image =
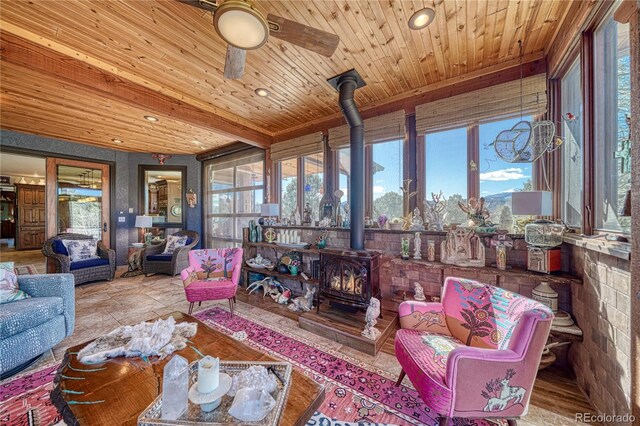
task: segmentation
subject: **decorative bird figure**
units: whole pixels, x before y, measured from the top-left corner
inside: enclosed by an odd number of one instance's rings
[[[376,340],[381,333],[375,326],[377,324],[377,320],[380,315],[380,302],[377,298],[373,297],[370,300],[369,306],[367,309],[365,317],[366,323],[365,327],[361,334],[362,336],[366,337],[371,340]]]

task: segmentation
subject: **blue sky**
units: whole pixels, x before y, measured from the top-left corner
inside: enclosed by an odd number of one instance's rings
[[[442,190],[446,197],[456,193],[466,196],[467,191],[466,172],[468,167],[466,150],[467,128],[460,128],[428,135],[426,143],[427,168],[426,173],[427,184],[426,189],[428,194]],[[499,132],[512,127],[521,120],[518,118],[484,124],[480,125],[480,161],[479,165],[481,194],[483,196],[520,189],[531,176],[531,163],[509,163],[498,158],[492,146],[484,147],[493,141]],[[374,198],[378,198],[386,192],[391,191],[399,192],[399,187],[402,183],[401,171],[402,157],[398,149],[399,145],[396,141],[374,145],[374,162],[383,166],[384,170],[374,174],[373,178]],[[340,188],[347,194],[346,179],[343,175],[340,180]]]
[[[427,194],[442,190],[446,197],[456,193],[465,196],[467,190],[466,179],[467,161],[466,144],[467,132],[466,128],[462,128],[430,134],[426,138],[426,147],[427,169],[426,173],[427,185]],[[498,158],[492,146],[488,146],[502,130],[509,129],[520,121],[519,117],[514,119],[482,124],[479,129],[480,137],[480,161],[478,168],[480,175],[480,184],[481,196],[505,192],[510,192],[521,187],[531,176],[531,163],[509,163]]]

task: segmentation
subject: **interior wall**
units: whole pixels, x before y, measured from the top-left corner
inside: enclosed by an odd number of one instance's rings
[[[572,312],[576,323],[583,331],[583,341],[572,344],[569,350],[569,358],[576,374],[578,383],[598,412],[610,414],[623,415],[631,413],[631,336],[632,324],[630,314],[631,277],[630,270],[630,261],[584,248],[565,244],[564,249],[568,251],[570,272],[583,280],[582,285],[571,285]]]
[[[156,160],[151,159],[151,154],[130,153],[122,151],[100,148],[88,145],[6,130],[0,130],[0,150],[10,147],[34,151],[53,156],[58,155],[69,156],[90,161],[108,161],[114,164],[112,179],[115,178],[112,204],[111,221],[110,225],[115,231],[115,243],[113,247],[116,251],[118,266],[127,264],[128,245],[137,241],[137,229],[133,227],[135,216],[138,212],[138,191],[137,170],[138,164],[157,164]],[[187,166],[187,177],[186,188],[193,188],[197,193],[199,204],[202,200],[200,191],[201,171],[201,166],[194,156],[188,155],[177,155],[167,160],[166,164]],[[201,207],[198,203],[197,208],[186,208],[187,214],[187,228],[202,233],[201,224]],[[128,220],[127,225],[118,227],[117,218],[122,211]],[[129,214],[129,208],[133,208],[133,214]]]

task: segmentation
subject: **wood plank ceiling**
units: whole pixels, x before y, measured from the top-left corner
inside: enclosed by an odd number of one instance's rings
[[[336,53],[329,59],[271,37],[263,48],[248,52],[245,74],[240,80],[225,80],[222,75],[226,45],[213,30],[211,14],[176,1],[3,1],[0,28],[3,34],[17,36],[39,48],[57,52],[136,86],[150,90],[259,134],[243,138],[264,146],[281,135],[339,115],[336,92],[326,83],[326,78],[355,67],[368,83],[355,98],[362,108],[413,94],[442,82],[512,62],[519,57],[517,40],[523,40],[526,58],[540,58],[558,32],[571,1],[513,0],[463,1],[459,0],[367,1],[256,1],[257,8],[265,14],[272,13],[337,34],[342,39]],[[10,55],[3,53],[1,74],[1,127],[131,151],[152,151],[193,153],[230,143],[235,138],[228,129],[217,134],[212,127],[154,110],[154,105],[133,105],[91,90],[22,63],[11,64]],[[435,22],[423,31],[410,31],[406,23],[414,11],[426,6],[436,9]],[[256,96],[253,90],[265,86],[272,93],[267,99]],[[152,125],[141,118],[146,114],[158,115],[161,121]],[[113,146],[112,138],[125,140],[120,146]]]

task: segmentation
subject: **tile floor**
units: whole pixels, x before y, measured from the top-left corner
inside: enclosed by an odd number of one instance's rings
[[[53,355],[56,359],[61,359],[65,350],[69,347],[92,339],[108,332],[121,325],[131,324],[161,316],[176,311],[187,312],[188,308],[180,278],[161,275],[147,277],[142,276],[115,279],[111,282],[89,283],[76,287],[76,327],[73,335],[67,338],[54,348]],[[519,421],[518,425],[573,425],[578,424],[574,419],[574,412],[593,412],[583,395],[566,372],[550,370],[541,372],[536,383],[528,416]],[[299,328],[297,321],[284,317],[251,304],[251,298],[242,296],[236,305],[237,312],[272,325],[276,328],[288,330],[292,334],[312,341],[320,345],[387,371],[394,376],[399,373],[400,368],[394,356],[383,351],[374,357],[308,332]],[[44,271],[44,263],[39,253],[17,252],[9,253],[3,250],[1,254],[4,261],[13,260],[18,264],[30,263],[35,264],[39,271]],[[226,302],[206,302],[194,311],[207,309],[217,304],[227,310]],[[119,268],[115,276],[119,277],[127,268]]]

